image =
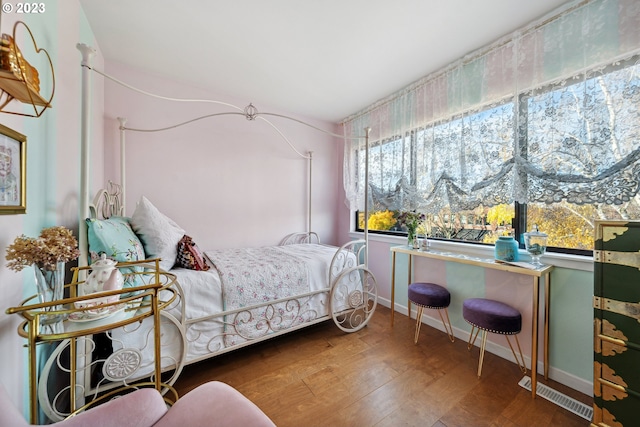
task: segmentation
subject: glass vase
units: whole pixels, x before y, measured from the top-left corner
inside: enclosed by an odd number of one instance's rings
[[[64,296],[65,262],[57,262],[54,271],[41,266],[35,265],[34,268],[39,301],[41,303],[48,303],[55,301],[62,300]],[[53,312],[63,310],[63,305],[51,305],[44,308],[45,313],[40,315],[40,323],[42,327],[46,327],[45,333],[58,333],[63,332],[62,322],[64,319],[62,314],[49,314],[46,312]]]
[[[416,231],[409,228],[407,231],[408,235],[408,240],[407,244],[408,246],[413,247],[415,241],[417,236],[416,235]]]
[[[534,225],[533,230],[524,234],[525,246],[526,251],[530,254],[531,258],[531,262],[534,266],[538,267],[542,267],[544,265],[540,262],[540,258],[546,251],[547,241],[548,235],[539,231],[536,224]]]

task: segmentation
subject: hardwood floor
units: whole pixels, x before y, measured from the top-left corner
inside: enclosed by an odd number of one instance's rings
[[[390,309],[379,306],[368,326],[356,333],[344,334],[330,321],[281,337],[186,367],[175,386],[181,396],[207,380],[219,380],[232,385],[259,406],[279,427],[322,426],[431,426],[435,427],[526,426],[590,426],[588,421],[540,397],[532,400],[530,392],[519,386],[518,382],[523,376],[516,365],[490,353],[486,353],[481,380],[476,375],[479,351],[477,347],[468,352],[464,341],[449,342],[444,333],[423,324],[418,345],[413,344],[414,321],[396,313],[394,328],[390,327]],[[538,381],[589,405],[593,404],[591,398],[552,381]]]

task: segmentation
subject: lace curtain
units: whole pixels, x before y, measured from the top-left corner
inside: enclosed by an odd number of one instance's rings
[[[458,211],[504,203],[554,202],[565,200],[574,203],[622,203],[636,196],[640,179],[640,111],[640,68],[636,57],[640,52],[640,3],[636,0],[595,0],[569,3],[555,14],[505,37],[344,120],[344,132],[347,137],[363,136],[365,128],[370,128],[370,206],[374,209],[416,209],[437,213],[444,205]],[[364,139],[349,139],[345,149],[344,182],[348,203],[352,209],[364,209]]]

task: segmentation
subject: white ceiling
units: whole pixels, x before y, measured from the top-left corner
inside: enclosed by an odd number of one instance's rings
[[[338,121],[383,98],[472,51],[550,12],[568,0],[216,0],[80,0],[106,61],[116,61],[204,88],[210,88],[217,93],[254,103],[259,109],[263,106],[327,121]]]

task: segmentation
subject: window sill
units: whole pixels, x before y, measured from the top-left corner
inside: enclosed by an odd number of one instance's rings
[[[593,272],[593,257],[577,255],[549,252],[542,257],[542,262],[561,268]],[[479,245],[456,242],[450,242],[434,240],[430,242],[430,247],[437,250],[489,258],[494,256],[494,246]],[[404,236],[395,236],[370,233],[368,238],[372,242],[378,242],[393,245],[405,245],[408,239]],[[530,261],[530,256],[526,251],[521,249],[519,252],[520,261]],[[349,237],[353,239],[360,239],[364,238],[364,232],[350,232]]]

